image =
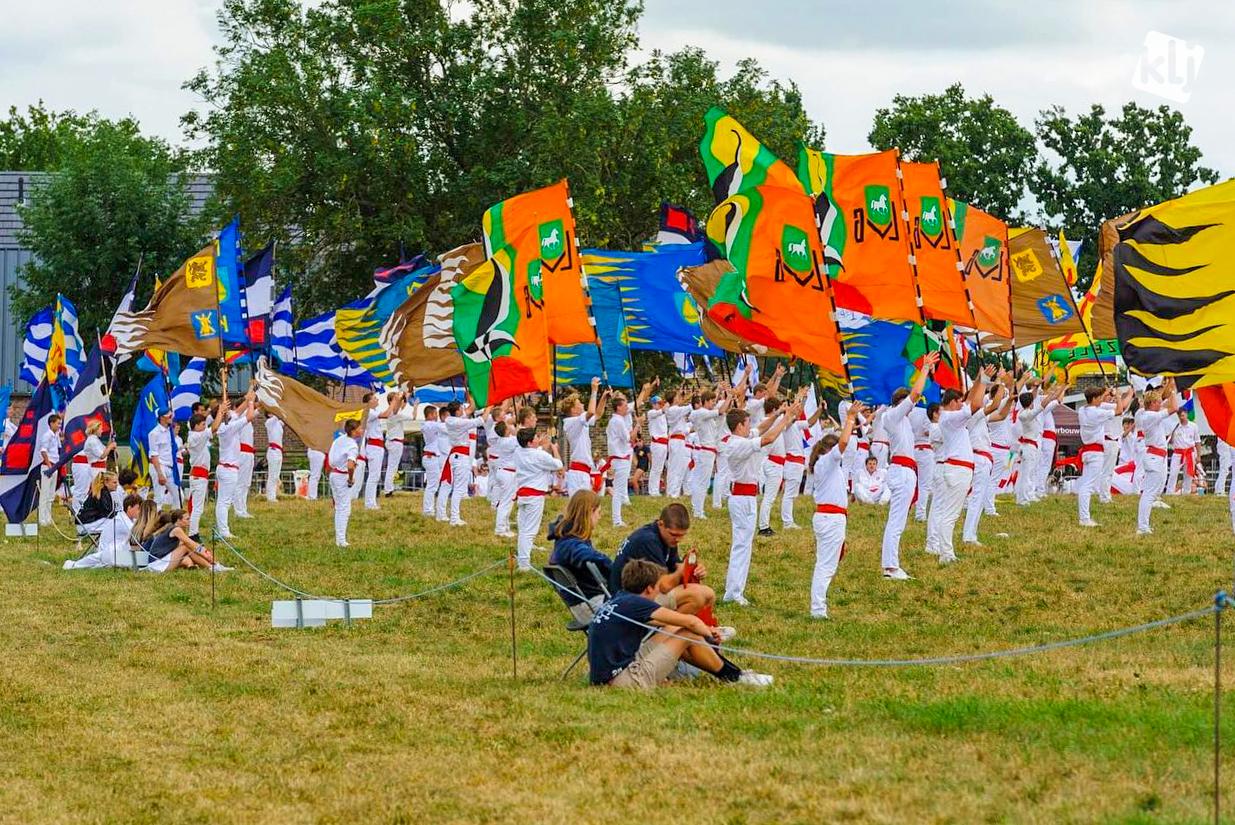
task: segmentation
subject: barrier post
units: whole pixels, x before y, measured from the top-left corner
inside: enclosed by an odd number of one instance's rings
[[[508,588],[512,665],[512,680],[517,681],[517,652],[515,610],[515,595],[514,576],[516,565],[514,550],[512,547],[508,552],[508,558],[507,562],[509,579]]]
[[[1220,738],[1221,716],[1221,648],[1222,644],[1221,627],[1222,613],[1227,603],[1227,594],[1220,590],[1215,596],[1214,624],[1215,634],[1214,669],[1213,781],[1214,807],[1214,824],[1220,823]]]

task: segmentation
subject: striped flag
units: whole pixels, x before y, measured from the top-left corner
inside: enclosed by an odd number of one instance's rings
[[[38,386],[44,376],[47,358],[51,340],[54,317],[53,308],[49,306],[38,311],[27,323],[22,349],[24,357],[20,370],[21,379]]]
[[[307,321],[294,333],[295,363],[285,363],[281,370],[286,374],[294,374],[297,369],[354,385],[371,386],[377,382],[371,374],[342,352],[338,344],[335,332],[335,312],[329,312]]]
[[[201,395],[203,378],[207,359],[196,357],[189,360],[188,364],[180,372],[175,384],[171,399],[174,421],[179,422],[188,421],[191,416],[192,405],[200,399]]]
[[[140,270],[133,274],[128,287],[119,304],[108,327],[101,340],[100,345],[104,354],[112,358],[116,364],[124,363],[131,356],[127,353],[117,357],[117,342],[113,332],[113,328],[124,313],[132,313],[137,282]]]
[[[281,363],[292,364],[295,360],[295,346],[292,305],[292,287],[290,283],[280,294],[274,303],[271,320],[270,343],[271,353],[274,359]]]

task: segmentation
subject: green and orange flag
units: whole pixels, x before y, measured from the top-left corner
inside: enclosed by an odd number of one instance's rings
[[[531,280],[533,269],[544,284],[539,306],[546,316],[549,341],[555,345],[594,343],[598,340],[591,313],[567,180],[563,179],[556,184],[512,197],[497,204],[486,211],[482,220],[486,251],[491,256],[503,247],[510,246],[513,258],[512,266],[523,279]]]
[[[550,385],[548,322],[539,259],[520,267],[517,252],[510,244],[498,249],[452,288],[454,338],[462,359],[470,393],[478,406],[487,406],[524,393],[548,390]]]
[[[715,200],[718,204],[733,195],[746,190],[769,185],[801,191],[802,187],[792,169],[767,148],[735,119],[718,108],[712,108],[705,116],[705,130],[700,146],[701,156]]]
[[[973,328],[975,320],[967,289],[955,232],[937,163],[911,162],[902,160],[899,164],[909,224],[909,239],[913,257],[911,264],[917,280],[924,316],[928,319],[958,323]]]
[[[1013,338],[1010,283],[1007,253],[1008,247],[1008,227],[1004,222],[981,210],[963,202],[951,199],[949,203],[959,241],[961,260],[965,268],[966,284],[974,306],[975,328],[983,332],[991,333],[1008,342]]]
[[[808,193],[815,197],[816,221],[826,257],[825,264],[835,292],[837,306],[883,319],[920,322],[923,318],[910,259],[906,226],[901,218],[905,211],[897,173],[898,153],[894,150],[862,155],[827,154],[801,145],[799,155],[798,177]]]

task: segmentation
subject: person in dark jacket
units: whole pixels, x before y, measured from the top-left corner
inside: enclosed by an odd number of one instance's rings
[[[594,491],[578,490],[569,500],[562,515],[549,525],[548,538],[555,542],[548,561],[571,572],[579,584],[580,592],[587,597],[586,603],[576,595],[562,591],[561,595],[577,619],[584,622],[590,621],[594,610],[608,598],[609,594],[588,568],[588,564],[592,563],[604,581],[609,578],[612,562],[609,557],[594,548],[591,537],[600,517],[600,498]]]
[[[120,511],[114,495],[119,486],[117,476],[114,472],[106,471],[98,474],[91,483],[86,497],[76,515],[80,534],[98,533],[104,524]]]

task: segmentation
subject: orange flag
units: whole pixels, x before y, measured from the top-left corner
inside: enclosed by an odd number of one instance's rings
[[[543,301],[537,303],[544,310],[548,323],[549,342],[555,346],[598,342],[592,317],[567,181],[563,179],[556,184],[512,197],[490,208],[482,217],[487,255],[492,256],[506,245],[514,250],[514,266],[524,280],[534,277],[531,267],[536,266],[543,281]]]
[[[954,228],[944,193],[937,163],[910,162],[901,160],[899,164],[902,175],[903,192],[908,214],[910,246],[914,256],[913,264],[922,301],[923,313],[927,319],[955,322],[971,328],[976,323],[967,290]]]
[[[974,306],[975,326],[980,331],[994,334],[1010,342],[1013,336],[1010,285],[1007,260],[1008,228],[1006,224],[993,216],[966,203],[950,199],[949,203],[960,244],[961,260],[965,267],[966,283]]]

